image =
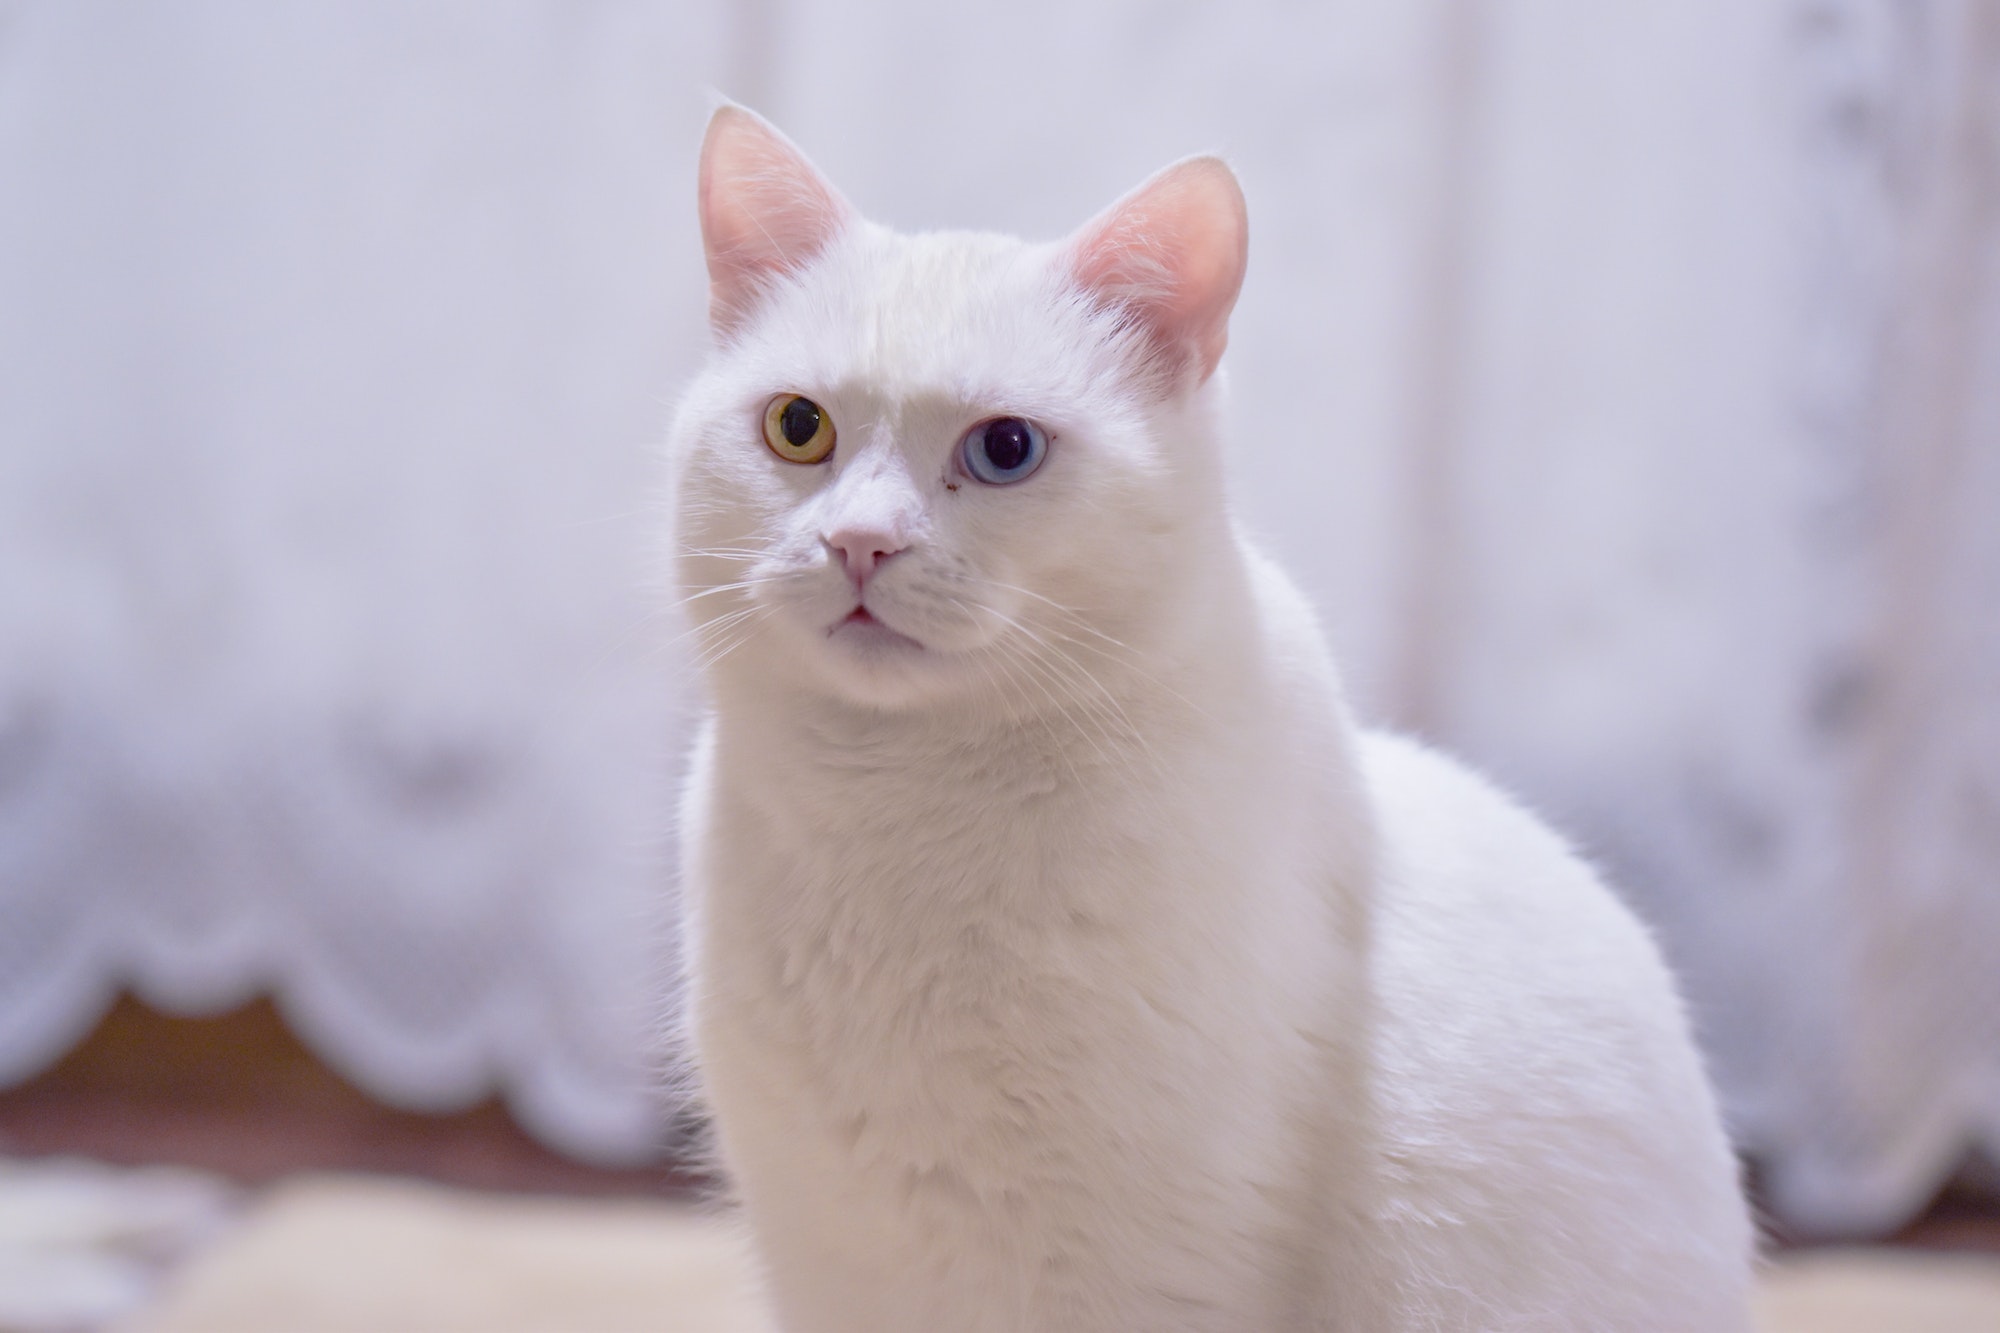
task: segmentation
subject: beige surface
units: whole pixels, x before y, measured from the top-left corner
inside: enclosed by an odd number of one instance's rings
[[[619,1333],[764,1333],[742,1249],[730,1228],[687,1207],[642,1200],[586,1200],[484,1195],[403,1181],[362,1177],[308,1176],[283,1184],[228,1238],[179,1275],[160,1310],[134,1327],[149,1333]]]
[[[1858,1249],[1814,1252],[1792,1257],[1768,1271],[1759,1298],[1760,1328],[1769,1333],[2000,1333],[2000,1256]]]
[[[346,1177],[302,1177],[273,1192],[233,1234],[180,1275],[162,1311],[138,1327],[154,1333],[568,1333],[764,1333],[741,1245],[728,1226],[681,1206],[647,1201],[559,1200],[480,1195],[400,1181]],[[1793,1257],[1772,1267],[1760,1296],[1760,1327],[1767,1333],[2000,1333],[2000,1258],[1849,1250]]]

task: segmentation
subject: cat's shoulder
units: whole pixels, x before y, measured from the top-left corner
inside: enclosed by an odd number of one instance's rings
[[[1356,755],[1377,832],[1378,880],[1375,906],[1379,937],[1388,957],[1412,968],[1495,974],[1495,983],[1510,985],[1533,973],[1536,985],[1578,994],[1667,989],[1666,975],[1651,935],[1593,866],[1544,820],[1469,765],[1407,737],[1370,729],[1360,734]]]
[[[1570,856],[1568,847],[1551,828],[1489,778],[1465,762],[1409,735],[1377,728],[1361,728],[1357,737],[1356,755],[1372,805],[1385,835],[1394,841],[1407,834],[1420,834],[1424,843],[1436,849],[1440,838],[1451,844],[1504,840],[1543,845],[1538,849],[1551,856]]]

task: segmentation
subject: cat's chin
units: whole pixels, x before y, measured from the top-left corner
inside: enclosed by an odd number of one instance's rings
[[[949,688],[949,680],[956,676],[946,661],[950,654],[939,652],[868,613],[855,612],[826,628],[822,638],[833,668],[828,681],[836,693],[873,707],[896,709],[922,703]]]

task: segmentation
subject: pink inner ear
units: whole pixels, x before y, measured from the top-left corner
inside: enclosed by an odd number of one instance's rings
[[[743,108],[725,104],[712,117],[702,149],[699,182],[700,218],[711,284],[711,322],[719,333],[731,333],[742,325],[771,279],[801,267],[821,252],[853,218],[850,207],[799,150],[769,124]]]
[[[1134,312],[1157,349],[1179,373],[1192,368],[1196,385],[1211,376],[1227,344],[1227,323],[1241,287],[1247,260],[1247,214],[1241,190],[1229,168],[1217,157],[1195,157],[1163,170],[1089,223],[1069,243],[1069,264],[1078,284],[1101,299]]]

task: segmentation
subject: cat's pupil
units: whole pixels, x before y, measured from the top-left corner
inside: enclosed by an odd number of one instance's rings
[[[794,398],[783,410],[780,416],[780,428],[787,442],[796,447],[802,447],[811,442],[820,429],[821,415],[818,406],[805,398]]]
[[[1005,418],[990,424],[986,429],[983,442],[984,452],[995,469],[1012,472],[1028,460],[1032,447],[1031,435],[1027,423],[1015,418]]]

